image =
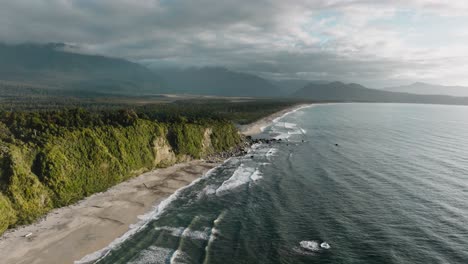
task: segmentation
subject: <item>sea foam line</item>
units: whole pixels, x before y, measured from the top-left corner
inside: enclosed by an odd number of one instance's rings
[[[313,107],[319,104],[309,104],[307,105],[303,105],[289,111],[278,117],[274,119],[273,119],[271,123],[276,123],[280,120],[286,116],[290,114],[306,108]],[[260,131],[262,132],[268,127],[272,125],[270,124],[268,124],[268,125],[260,127]]]
[[[138,257],[134,260],[127,263],[129,264],[152,263],[165,263],[168,257],[171,253],[172,249],[153,246],[151,246],[147,249],[145,249],[140,252]]]
[[[278,140],[279,139],[287,139],[289,138],[291,134],[304,134],[307,132],[301,128],[297,128],[297,124],[293,123],[284,122],[283,127],[287,129],[291,129],[296,130],[291,133],[289,132],[283,132],[273,131],[279,133],[279,135],[271,137]],[[272,120],[271,124],[268,125],[260,128],[263,133],[264,131],[267,127],[273,127],[277,126],[281,119],[282,119],[291,114],[306,108],[310,108],[318,105],[320,104],[310,104],[306,105],[303,105],[285,113],[282,115]]]
[[[177,199],[183,191],[191,187],[203,179],[205,179],[211,175],[216,169],[223,165],[227,162],[233,158],[229,158],[219,165],[213,168],[208,171],[201,177],[195,180],[188,185],[181,188],[175,191],[175,192],[155,206],[153,211],[151,211],[143,215],[138,217],[140,220],[138,223],[131,225],[129,230],[125,234],[111,242],[108,246],[102,249],[87,255],[78,261],[74,261],[74,264],[86,264],[93,263],[107,256],[112,250],[119,246],[139,231],[146,227],[149,222],[153,220],[158,219],[161,215],[168,207],[171,203]]]
[[[318,104],[310,104],[306,105],[303,105],[294,109],[290,111],[285,113],[279,117],[276,118],[271,122],[276,123],[282,119],[283,118],[290,114],[294,113],[298,111],[307,108],[314,107]]]
[[[249,183],[253,181],[257,181],[262,178],[262,174],[257,167],[249,167],[244,165],[246,164],[241,164],[233,173],[231,177],[223,182],[220,187],[218,187],[215,193],[218,197],[224,195],[227,191],[232,190]]]
[[[143,215],[138,217],[141,220],[138,223],[131,225],[129,230],[125,234],[111,242],[108,246],[102,249],[87,255],[78,261],[74,261],[74,264],[84,264],[93,263],[107,256],[111,251],[113,249],[119,246],[139,231],[145,227],[146,227],[149,222],[156,219],[166,210],[169,205],[179,197],[180,193],[186,189],[191,187],[203,179],[208,177],[218,168],[223,165],[227,162],[233,158],[229,158],[220,165],[211,169],[201,177],[188,185],[181,188],[176,191],[168,197],[155,206],[153,211],[151,211]],[[311,104],[299,107],[288,112],[279,117],[275,118],[272,122],[275,123],[290,114],[306,108],[313,107],[318,104]],[[248,152],[249,153],[259,147],[262,144],[254,144]],[[270,125],[264,127],[260,127],[262,132],[263,130]]]

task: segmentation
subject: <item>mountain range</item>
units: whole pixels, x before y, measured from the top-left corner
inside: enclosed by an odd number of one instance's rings
[[[19,83],[31,86],[70,91],[78,91],[85,94],[113,94],[126,93],[130,90],[134,93],[144,93],[160,88],[162,81],[156,74],[142,65],[121,59],[94,55],[79,54],[65,51],[65,44],[28,44],[12,45],[0,44],[0,80],[12,83]]]
[[[79,96],[120,95],[126,96],[164,94],[183,94],[274,98],[278,97],[320,101],[359,101],[425,103],[456,104],[468,104],[468,98],[458,98],[448,95],[468,96],[468,88],[462,87],[433,85],[418,83],[407,86],[393,87],[381,90],[367,88],[359,84],[323,81],[311,81],[298,79],[276,80],[269,80],[253,74],[233,71],[222,67],[194,67],[182,69],[176,68],[152,68],[123,59],[70,52],[65,44],[54,43],[50,44],[24,44],[14,45],[0,44],[0,98],[11,96],[21,97],[31,95]]]
[[[407,103],[440,104],[468,104],[468,97],[458,97],[443,95],[424,95],[396,92],[392,92],[381,90],[367,88],[361,85],[353,83],[347,84],[340,82],[333,82],[325,84],[310,84],[296,92],[291,96],[295,98],[306,99],[319,101],[362,102],[384,102]]]
[[[417,82],[412,84],[408,85],[392,87],[385,88],[384,90],[394,92],[403,92],[417,94],[446,95],[455,96],[468,97],[468,87],[460,86],[447,86],[434,84],[430,84],[421,82]]]
[[[252,74],[236,72],[222,67],[207,67],[197,68],[193,67],[182,69],[158,69],[157,74],[161,76],[164,81],[164,87],[161,91],[165,93],[197,94],[204,95],[231,96],[258,97],[277,97],[283,95],[281,89],[267,80]]]
[[[262,97],[268,97],[284,95],[280,88],[267,80],[252,74],[236,72],[220,67],[195,67],[183,69],[165,68],[155,70],[140,64],[121,59],[102,56],[76,53],[67,51],[67,45],[59,43],[49,44],[24,44],[14,45],[0,44],[0,95],[10,94],[18,87],[25,87],[34,93],[81,95],[107,95],[111,94],[128,95],[138,95],[168,93],[180,93],[204,95],[233,96]]]

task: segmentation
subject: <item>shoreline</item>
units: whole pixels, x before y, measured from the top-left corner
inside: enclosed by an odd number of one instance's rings
[[[39,263],[56,264],[73,263],[94,252],[101,250],[129,231],[131,226],[143,221],[139,218],[153,210],[162,202],[182,188],[191,184],[212,169],[222,164],[198,160],[177,164],[167,168],[153,170],[112,187],[104,192],[95,194],[73,205],[65,207],[54,209],[41,219],[32,224],[6,231],[0,238],[0,254],[2,258],[2,263],[15,264],[30,264]]]
[[[269,115],[258,120],[252,123],[245,125],[239,126],[239,130],[243,135],[248,136],[253,136],[262,133],[265,128],[273,123],[277,120],[291,113],[299,110],[304,108],[311,107],[315,105],[320,105],[315,103],[313,104],[300,104],[288,107],[284,109]]]
[[[92,195],[73,205],[52,210],[41,219],[32,224],[6,231],[0,238],[0,255],[5,263],[18,264],[88,263],[98,259],[92,256],[105,254],[107,248],[113,244],[117,244],[128,235],[137,230],[139,225],[144,222],[144,217],[155,211],[180,190],[192,184],[204,176],[212,169],[222,164],[225,160],[217,162],[198,160],[173,165],[167,168],[150,171],[114,186],[104,192]],[[239,127],[239,132],[246,136],[251,136],[261,133],[264,128],[283,116],[303,108],[313,106],[312,104],[302,104],[289,107],[274,113],[250,124]]]

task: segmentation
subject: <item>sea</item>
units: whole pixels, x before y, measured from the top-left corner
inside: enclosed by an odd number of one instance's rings
[[[270,263],[298,264],[303,263],[406,263],[411,264],[426,263],[468,263],[468,107],[434,105],[345,103],[316,105],[299,109],[278,118],[257,137],[278,139],[274,142],[254,145],[246,156],[231,158],[190,185],[178,191],[145,216],[125,235],[104,249],[78,261],[102,264],[131,263],[138,264],[161,263],[211,263],[215,264]]]

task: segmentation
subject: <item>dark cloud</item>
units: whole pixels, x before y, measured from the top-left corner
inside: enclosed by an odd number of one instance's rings
[[[17,0],[3,2],[0,11],[0,40],[6,42],[66,42],[78,46],[82,51],[120,57],[155,65],[169,65],[192,66],[219,65],[277,78],[296,77],[316,79],[331,79],[360,82],[379,86],[388,81],[406,81],[421,75],[428,76],[439,68],[447,65],[442,62],[433,63],[444,56],[433,57],[431,62],[423,61],[424,56],[432,56],[433,52],[406,45],[399,34],[399,29],[373,26],[373,20],[394,16],[399,7],[425,10],[430,13],[466,10],[463,2],[455,1],[450,4],[437,4],[421,0],[399,1],[373,1],[291,0],[224,1],[214,0],[140,0]]]

